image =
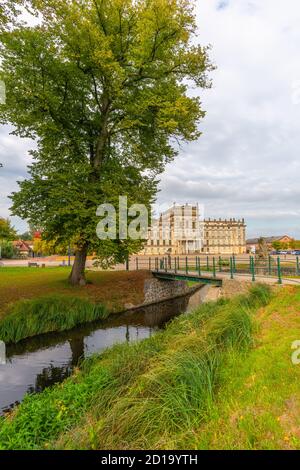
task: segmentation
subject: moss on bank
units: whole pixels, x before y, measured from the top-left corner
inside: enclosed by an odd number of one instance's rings
[[[218,391],[223,386],[222,377],[228,358],[234,353],[244,357],[253,343],[253,329],[252,314],[270,301],[271,294],[268,286],[255,286],[249,295],[230,300],[224,300],[203,305],[192,314],[179,317],[172,321],[165,330],[139,343],[118,345],[84,362],[82,369],[64,382],[37,395],[27,396],[19,407],[9,416],[0,420],[0,449],[40,449],[51,448],[106,449],[194,448],[197,428],[206,422],[213,408]]]

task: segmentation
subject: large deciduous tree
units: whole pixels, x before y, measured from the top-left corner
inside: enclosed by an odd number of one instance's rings
[[[189,85],[205,88],[211,86],[206,74],[212,67],[208,58],[207,49],[197,44],[193,2],[186,0],[75,0],[18,0],[39,19],[34,27],[23,23],[12,15],[6,23],[2,22],[0,56],[2,60],[0,78],[6,82],[7,102],[0,109],[1,123],[12,123],[15,135],[35,139],[37,148],[32,153],[34,160],[29,169],[29,179],[20,183],[20,190],[12,196],[14,213],[42,227],[44,237],[62,242],[68,241],[76,247],[75,262],[69,279],[74,285],[83,282],[86,257],[91,250],[110,262],[120,261],[141,247],[141,242],[129,240],[98,240],[96,236],[96,208],[101,202],[117,202],[119,195],[127,195],[129,203],[138,202],[150,206],[156,193],[157,177],[175,156],[178,142],[195,140],[199,135],[198,123],[204,115],[199,98],[188,94]]]

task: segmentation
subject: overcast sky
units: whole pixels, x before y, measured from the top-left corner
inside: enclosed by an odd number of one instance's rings
[[[245,217],[248,227],[248,236],[289,234],[300,239],[300,209],[299,205],[300,147],[300,5],[299,0],[197,0],[197,11],[200,43],[212,45],[211,58],[218,68],[212,73],[213,89],[199,92],[207,114],[201,125],[202,136],[198,141],[183,148],[178,159],[167,167],[162,179],[158,201],[162,206],[176,202],[198,202],[205,205],[205,217]],[[9,201],[6,196],[17,188],[16,181],[26,176],[26,164],[30,163],[27,153],[32,144],[9,135],[9,128],[1,128],[0,133],[0,161],[5,167],[0,169],[0,216],[9,216]],[[27,225],[14,218],[14,225],[22,231]]]

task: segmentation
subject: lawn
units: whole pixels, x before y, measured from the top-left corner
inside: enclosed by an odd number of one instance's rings
[[[47,268],[6,267],[0,269],[0,319],[4,317],[14,303],[20,300],[37,298],[45,296],[58,295],[74,296],[86,298],[93,303],[101,303],[105,305],[109,311],[118,311],[123,309],[126,303],[138,304],[142,302],[144,297],[143,289],[145,279],[149,274],[143,271],[137,272],[91,271],[87,273],[88,284],[83,287],[73,287],[68,284],[67,280],[70,268],[59,267]]]

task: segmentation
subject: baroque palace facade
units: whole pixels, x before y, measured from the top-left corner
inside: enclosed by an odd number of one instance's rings
[[[246,227],[244,219],[206,219],[202,218],[199,210],[199,205],[178,205],[174,204],[171,208],[161,214],[158,219],[154,220],[151,227],[149,229],[147,241],[141,254],[148,255],[166,255],[201,254],[201,253],[218,255],[227,254],[229,255],[246,253]]]

